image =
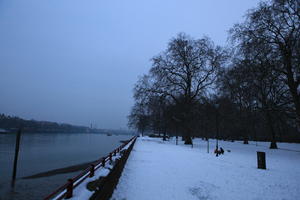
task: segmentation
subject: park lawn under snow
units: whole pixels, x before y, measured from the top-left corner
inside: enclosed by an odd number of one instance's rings
[[[189,200],[219,199],[222,200],[261,199],[265,200],[288,199],[300,199],[300,144],[295,144],[279,143],[278,146],[287,150],[278,149],[272,150],[268,148],[269,143],[259,142],[257,147],[255,142],[245,145],[240,142],[230,142],[220,141],[218,145],[224,148],[225,154],[217,157],[212,153],[215,146],[215,141],[210,140],[210,154],[207,153],[207,142],[200,139],[194,140],[194,148],[182,144],[182,140],[176,147],[174,140],[164,142],[159,138],[140,137],[137,141],[130,155],[118,184],[111,199],[112,200]],[[266,152],[266,156],[267,170],[257,169],[257,151],[262,151]],[[231,153],[226,151],[231,149]]]

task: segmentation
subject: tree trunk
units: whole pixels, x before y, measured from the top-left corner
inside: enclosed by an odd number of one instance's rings
[[[275,140],[272,140],[270,145],[270,149],[278,149],[277,144]]]
[[[284,126],[282,121],[280,118],[280,121],[278,123],[278,128],[279,138],[279,142],[282,142],[283,141],[282,134],[284,129],[283,126]]]
[[[254,135],[254,139],[256,142],[257,145],[257,136],[255,124],[253,120],[252,121],[252,128]]]
[[[185,136],[185,140],[184,144],[187,145],[192,145],[193,143],[192,144],[192,140],[191,136]]]
[[[186,132],[186,134],[184,138],[184,142],[185,140],[184,144],[186,145],[190,145],[191,144],[192,145],[193,144],[192,141],[190,129],[188,128]]]

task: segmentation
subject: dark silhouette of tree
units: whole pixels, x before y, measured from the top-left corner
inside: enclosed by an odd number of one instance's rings
[[[280,77],[287,86],[292,97],[297,118],[296,118],[299,128],[300,126],[300,2],[297,0],[272,0],[274,1],[261,2],[257,8],[250,11],[247,16],[247,19],[244,23],[236,25],[233,29],[235,39],[239,42],[241,46],[249,46],[249,43],[256,45],[251,45],[251,50],[255,52],[260,48],[257,46],[264,45],[270,47],[269,52],[276,61],[277,61],[275,66],[273,66],[272,70],[278,72]]]
[[[141,121],[146,123],[145,127],[150,131],[154,131],[160,134],[182,135],[186,144],[192,144],[191,137],[196,136],[208,138],[231,139],[243,139],[246,144],[249,139],[271,141],[270,148],[277,148],[276,140],[298,141],[300,128],[300,2],[296,0],[271,0],[260,3],[257,8],[248,11],[245,22],[236,25],[230,30],[231,48],[230,54],[222,48],[217,46],[208,38],[194,39],[182,33],[178,35],[169,42],[167,49],[152,59],[152,66],[148,74],[141,77],[135,87],[134,94],[136,105],[133,109],[132,113],[140,113],[131,116],[134,127],[138,128]],[[143,107],[137,110],[136,106]]]
[[[0,128],[6,129],[10,132],[16,132],[21,127],[23,132],[38,133],[82,133],[95,131],[93,132],[99,132],[100,130],[95,129],[91,129],[87,127],[81,126],[76,126],[68,124],[62,123],[51,122],[45,121],[27,120],[17,117],[7,116],[3,114],[0,114]]]
[[[145,131],[149,128],[149,116],[148,116],[146,111],[144,105],[140,103],[135,103],[135,104],[132,109],[130,114],[128,117],[128,126],[131,128],[138,130],[142,135],[143,136]]]
[[[222,49],[214,45],[212,41],[207,38],[205,38],[198,40],[193,39],[186,35],[181,33],[177,37],[172,39],[168,45],[168,49],[152,59],[152,67],[148,75],[141,78],[137,87],[135,97],[137,97],[143,94],[148,94],[148,96],[163,96],[166,103],[164,104],[174,104],[179,112],[174,113],[174,118],[178,119],[185,130],[183,135],[186,144],[191,144],[191,134],[194,122],[194,107],[199,98],[207,92],[209,88],[213,86],[218,70],[224,61],[224,57]]]

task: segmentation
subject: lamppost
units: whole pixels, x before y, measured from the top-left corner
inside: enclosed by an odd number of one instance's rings
[[[209,153],[209,138],[207,136],[206,140],[207,138],[207,153]]]
[[[217,158],[219,153],[218,152],[218,146],[219,132],[219,114],[218,110],[219,108],[219,104],[217,103],[215,104],[216,114],[216,154]]]
[[[178,145],[178,125],[181,120],[177,118],[174,116],[172,116],[173,121],[174,120],[176,128],[176,145]]]

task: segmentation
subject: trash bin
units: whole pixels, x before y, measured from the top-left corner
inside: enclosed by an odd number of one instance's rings
[[[266,161],[265,152],[257,152],[257,159],[258,169],[266,169]]]

